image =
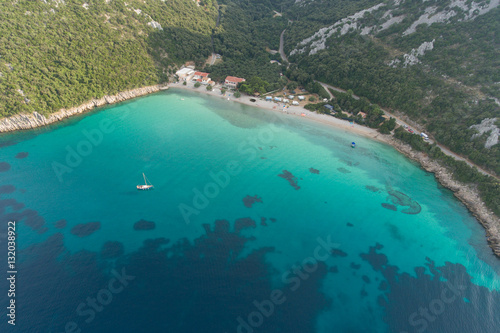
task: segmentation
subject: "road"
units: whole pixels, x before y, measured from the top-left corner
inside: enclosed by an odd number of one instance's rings
[[[470,166],[477,169],[482,174],[490,176],[495,179],[500,181],[499,177],[483,169],[466,158],[455,153],[448,148],[439,143],[432,139],[427,140],[431,144],[437,143],[436,144],[443,152],[445,154],[452,157],[457,160],[466,162]],[[397,125],[402,126],[407,126],[408,128],[412,128],[415,132],[419,132],[415,128],[415,127],[410,125],[398,117],[384,109],[382,109],[386,115],[390,117],[395,118]],[[346,93],[346,91],[340,88],[332,86],[328,84],[318,81],[314,81],[321,84],[330,95],[332,98],[333,96],[331,92],[327,89],[330,88],[335,91]],[[352,95],[354,99],[359,100],[359,96],[353,95]]]
[[[457,160],[466,162],[470,166],[477,169],[482,174],[490,176],[496,180],[500,181],[500,177],[497,176],[483,169],[467,159],[453,152],[446,147],[438,143],[431,139],[427,140],[431,145],[435,142],[438,147],[447,155],[452,157]],[[284,51],[284,36],[286,29],[281,32],[280,38],[280,45],[279,50],[282,60],[287,62],[289,65],[289,62]],[[346,93],[348,92],[338,87],[332,86],[328,84],[314,80],[323,86],[330,96],[331,99],[333,96],[329,90],[329,88],[335,91]],[[401,126],[413,127],[401,119],[386,110],[382,109],[386,115],[396,119],[396,123]],[[353,94],[354,99],[358,100],[361,98]]]
[[[213,65],[214,65],[216,59],[216,55],[214,47],[214,34],[213,36],[214,31],[212,31],[211,40],[212,50],[213,50],[212,54],[212,58],[210,62],[211,67]],[[216,29],[220,24],[221,13],[220,6],[218,6],[218,7],[218,15],[216,21]]]
[[[279,52],[281,57],[283,61],[286,61],[289,65],[289,62],[286,55],[284,51],[284,35],[286,30],[287,29],[283,30],[280,36],[280,41]]]
[[[330,95],[332,99],[333,97],[333,96],[329,90],[329,88],[335,91],[343,93],[347,93],[348,92],[340,88],[332,86],[328,84],[315,80],[313,81],[319,83],[320,83]],[[357,100],[361,99],[360,98],[360,97],[353,94],[352,97]]]

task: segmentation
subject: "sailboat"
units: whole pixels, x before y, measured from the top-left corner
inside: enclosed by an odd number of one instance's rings
[[[143,174],[145,184],[143,185],[137,185],[137,189],[140,190],[148,190],[153,188],[153,185],[149,182],[148,184],[148,179],[146,177],[144,173]]]

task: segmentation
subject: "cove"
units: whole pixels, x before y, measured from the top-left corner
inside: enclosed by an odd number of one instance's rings
[[[499,264],[484,240],[484,230],[452,193],[438,185],[434,177],[388,146],[329,126],[212,97],[173,89],[115,105],[43,129],[0,136],[0,188],[1,244],[6,245],[6,221],[17,221],[17,313],[16,328],[20,331],[53,332],[161,332],[440,332],[496,332],[500,324],[494,310],[499,308]],[[138,192],[135,186],[141,183],[144,172],[155,190]],[[117,275],[124,271],[131,279],[118,293]],[[1,332],[10,330],[5,320],[0,323]],[[192,209],[187,220],[180,207]],[[0,290],[7,290],[7,280],[1,280]]]

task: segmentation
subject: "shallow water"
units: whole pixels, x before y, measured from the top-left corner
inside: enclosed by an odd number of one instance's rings
[[[438,185],[434,177],[386,145],[317,123],[190,92],[171,90],[126,102],[43,129],[0,136],[0,177],[2,233],[6,233],[5,221],[17,220],[17,331],[30,332],[136,332],[498,332],[500,303],[498,275],[500,266],[485,242],[484,230],[450,192]],[[153,191],[136,191],[144,172],[155,187]],[[11,329],[3,319],[0,330]],[[126,272],[131,279],[115,280]],[[0,288],[8,290],[3,278]],[[95,308],[90,302],[97,297]]]

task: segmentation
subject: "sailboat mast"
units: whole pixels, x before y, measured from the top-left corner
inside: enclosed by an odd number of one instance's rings
[[[143,174],[145,185],[147,185],[146,177],[144,173]]]

